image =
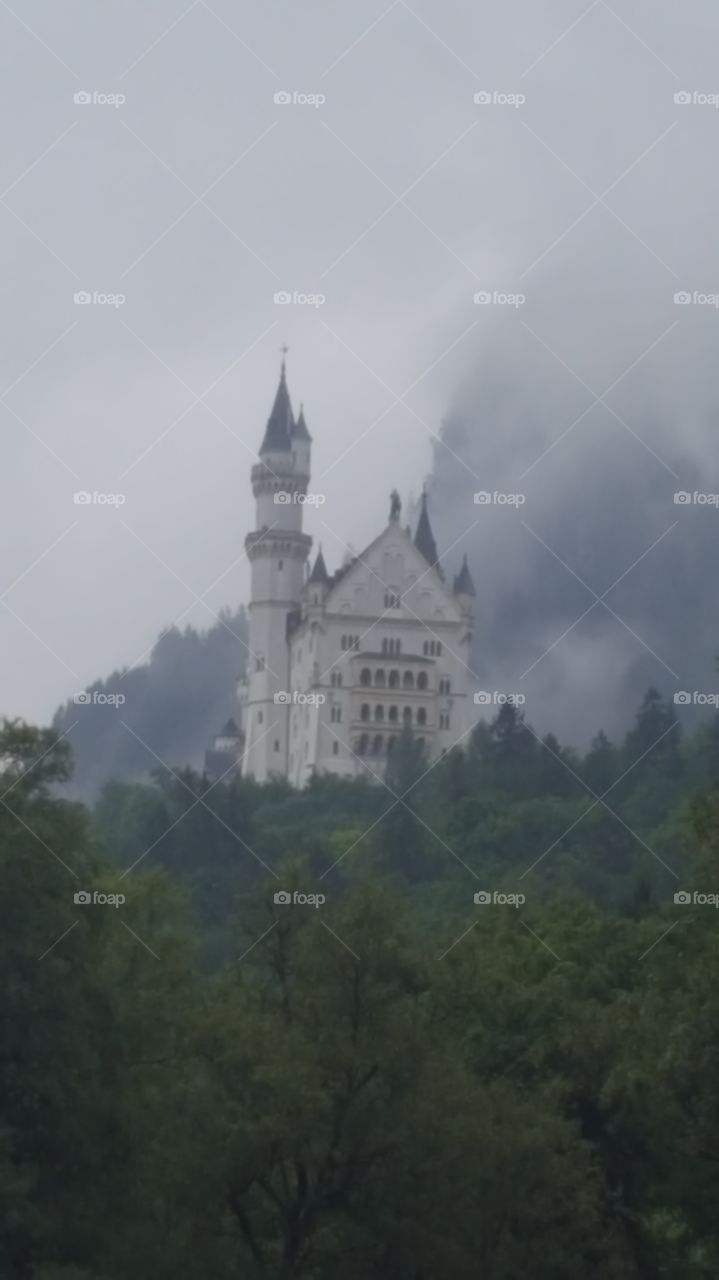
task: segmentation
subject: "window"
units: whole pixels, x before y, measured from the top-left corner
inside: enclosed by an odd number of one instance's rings
[[[441,642],[432,640],[434,641],[425,641],[423,645],[423,654],[426,656],[440,656],[442,652],[442,646]]]
[[[378,734],[375,737],[373,743],[373,754],[382,754],[382,749],[383,741],[382,736]]]
[[[338,755],[339,749],[339,743],[335,740],[332,745],[332,752],[334,756]]]
[[[274,744],[274,751],[279,753],[280,749],[280,743],[278,739],[275,739]]]
[[[351,650],[359,651],[359,636],[343,635],[341,638],[341,647],[342,651]]]
[[[361,756],[367,754],[369,739],[367,734],[363,733],[359,738],[357,750],[357,754]]]
[[[390,706],[388,716],[389,721],[392,723],[396,723],[398,720],[398,710],[397,706]]]
[[[376,722],[384,721],[384,708],[381,704],[377,704],[375,708],[374,718]]]
[[[343,677],[341,672],[337,671],[332,671],[330,681],[332,687],[342,687],[343,681]]]
[[[439,729],[450,729],[450,718],[449,713],[440,713],[439,720]]]
[[[401,603],[399,594],[393,591],[389,591],[384,593],[384,608],[399,608]]]
[[[406,707],[403,711],[403,721],[404,725],[411,725],[412,721],[412,711],[410,707]]]
[[[420,725],[426,725],[426,710],[424,707],[420,707],[417,712],[417,723]]]
[[[257,721],[258,719],[258,724],[263,724],[263,711],[259,710],[258,712]]]
[[[367,668],[363,668],[360,674],[360,685],[365,687],[371,685],[371,671]]]
[[[376,687],[385,687],[386,680],[385,677],[385,673],[383,669],[378,669],[375,673],[374,683]]]
[[[400,678],[399,671],[395,670],[391,670],[389,674],[389,679],[388,684],[390,688],[398,688],[400,683]]]
[[[395,745],[396,739],[395,735],[391,735],[388,739],[387,744],[387,754],[389,755],[392,751]]]
[[[370,708],[369,704],[364,703],[366,704],[362,704],[360,711],[360,719],[363,721],[368,721],[370,718]]]
[[[382,654],[395,655],[399,654],[401,646],[399,639],[393,638],[386,638],[382,640]]]
[[[405,671],[403,678],[403,689],[414,689],[414,677],[411,671]]]
[[[421,671],[417,677],[417,690],[426,690],[428,685],[427,672]]]
[[[450,681],[448,678],[444,678],[439,681],[439,693],[443,695],[449,695],[450,691]]]
[[[341,721],[342,717],[342,710],[341,706],[337,705],[333,705],[330,710],[330,721],[336,723]]]

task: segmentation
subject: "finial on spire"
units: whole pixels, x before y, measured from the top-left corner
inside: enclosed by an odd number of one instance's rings
[[[289,350],[288,345],[284,344],[279,348],[282,356],[281,369],[281,376],[284,378],[286,370],[286,356]]]
[[[390,522],[398,522],[400,517],[401,509],[401,500],[397,490],[394,488],[390,495]]]

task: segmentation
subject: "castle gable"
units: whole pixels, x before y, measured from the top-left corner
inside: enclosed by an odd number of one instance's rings
[[[385,614],[409,621],[418,619],[428,623],[439,621],[460,622],[463,615],[457,601],[436,570],[429,565],[408,534],[398,523],[392,522],[355,560],[336,576],[327,598],[325,608],[328,615],[378,616]]]

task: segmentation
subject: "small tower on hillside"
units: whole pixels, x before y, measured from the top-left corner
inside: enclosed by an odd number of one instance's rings
[[[251,479],[256,508],[255,531],[247,535],[245,545],[251,568],[247,673],[241,692],[245,746],[243,773],[262,783],[274,775],[287,776],[289,711],[286,701],[275,696],[289,692],[289,668],[287,638],[289,616],[299,611],[305,579],[305,568],[312,540],[302,529],[304,500],[310,477],[311,438],[302,412],[295,422],[288,392],[284,348],[279,383]]]

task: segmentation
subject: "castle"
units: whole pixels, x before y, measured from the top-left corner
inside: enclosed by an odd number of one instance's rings
[[[251,480],[256,506],[256,527],[245,543],[251,571],[247,673],[239,688],[242,711],[242,773],[262,782],[279,775],[301,788],[316,771],[348,778],[381,776],[399,734],[406,725],[431,762],[451,748],[473,723],[473,701],[468,685],[474,587],[465,556],[451,590],[443,577],[424,495],[415,534],[400,524],[401,504],[396,491],[391,496],[389,523],[365,551],[330,575],[320,549],[308,573],[312,540],[302,527],[310,477],[311,440],[302,409],[296,420],[292,411],[283,358],[279,384]]]

